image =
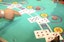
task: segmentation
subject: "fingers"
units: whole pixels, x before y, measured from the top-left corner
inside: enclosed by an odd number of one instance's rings
[[[15,11],[14,10],[14,14],[18,16],[22,16],[21,15],[19,12]]]
[[[4,9],[4,18],[10,20],[12,20],[14,17],[14,11],[10,9],[6,9],[5,11]]]

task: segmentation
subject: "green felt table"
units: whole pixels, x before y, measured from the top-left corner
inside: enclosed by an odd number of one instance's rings
[[[30,16],[26,14],[21,15],[23,16],[15,17],[13,21],[11,21],[4,19],[5,18],[0,19],[0,37],[4,38],[5,39],[9,42],[45,42],[45,39],[44,38],[38,39],[35,38],[34,31],[36,30],[40,30],[40,28],[38,24],[36,23],[30,23],[28,20],[29,17],[30,19]],[[59,3],[53,3],[52,0],[43,0],[39,1],[35,0],[24,0],[28,3],[27,4],[23,4],[24,8],[25,7],[30,5],[34,7],[39,6],[42,8],[42,10],[38,11],[36,11],[36,14],[40,15],[42,13],[47,13],[49,17],[48,19],[51,21],[52,21],[54,20],[51,20],[51,15],[56,15],[62,18],[62,20],[60,23],[58,19],[58,21],[54,21],[55,22],[59,22],[57,23],[51,23],[53,22],[48,23],[52,30],[55,28],[53,27],[59,26],[57,27],[62,27],[63,31],[64,29],[64,5]],[[12,1],[8,0],[3,0],[3,2],[9,3],[16,2],[20,3],[23,1],[21,0],[10,0]],[[8,7],[2,4],[0,4],[0,9],[5,9]],[[32,15],[32,16],[36,16],[34,12]],[[43,9],[43,8],[44,8],[45,9]],[[64,36],[63,37],[64,39]]]

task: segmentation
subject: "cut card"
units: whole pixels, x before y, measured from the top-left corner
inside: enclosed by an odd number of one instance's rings
[[[45,38],[45,34],[46,36],[49,32],[50,34],[49,30],[38,30],[34,31],[34,32],[36,39]]]

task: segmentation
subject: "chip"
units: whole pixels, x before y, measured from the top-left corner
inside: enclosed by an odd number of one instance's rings
[[[55,27],[54,30],[54,32],[57,32],[62,33],[63,31],[64,30],[60,27]]]
[[[41,10],[41,8],[42,7],[38,6],[37,5],[36,10]]]
[[[52,16],[53,21],[54,20],[57,20],[58,18],[58,16]]]
[[[32,6],[27,6],[28,9],[32,9],[34,7]]]
[[[45,13],[43,14],[44,13],[40,14],[40,16],[45,18],[48,17],[48,14]]]
[[[14,2],[11,4],[18,4],[18,2]]]

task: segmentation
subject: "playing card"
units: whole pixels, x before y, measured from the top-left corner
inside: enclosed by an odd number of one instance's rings
[[[49,32],[50,34],[49,30],[38,30],[34,31],[34,32],[36,39],[45,38],[45,34],[46,36]]]
[[[35,12],[35,10],[33,9],[27,9],[26,12],[26,14],[31,14]]]
[[[24,10],[20,10],[19,13],[21,14],[25,14],[26,13],[25,10],[27,9],[22,9]]]
[[[36,22],[40,24],[46,23],[49,23],[50,22],[47,18],[43,18],[39,20]]]
[[[22,7],[22,5],[20,4],[15,4],[15,7],[20,8],[18,7]]]
[[[35,22],[40,20],[40,17],[39,16],[35,16],[35,17],[28,18],[29,21],[31,22]]]
[[[51,33],[48,34],[50,35],[45,35],[46,37],[45,36],[46,42],[48,42],[52,41],[55,37],[60,36],[60,40],[64,40],[63,39],[59,33],[55,32],[51,32]]]
[[[30,23],[31,23],[35,22],[35,18],[33,17],[29,18],[28,19]]]
[[[44,36],[47,36],[45,38],[46,42],[49,42],[53,40],[55,38],[49,33],[49,34]]]
[[[49,23],[50,22],[47,18],[43,18],[43,19],[45,23]]]
[[[62,36],[57,32],[53,32],[50,34],[54,36],[52,37],[60,36],[60,40],[63,40]]]
[[[36,22],[42,19],[41,17],[37,16],[34,17],[36,21],[34,22]]]
[[[13,4],[10,5],[6,8],[12,9],[16,6]]]
[[[24,13],[22,10],[18,12],[21,14],[25,14]]]
[[[7,6],[11,5],[11,4],[4,2],[2,2],[2,4]]]

